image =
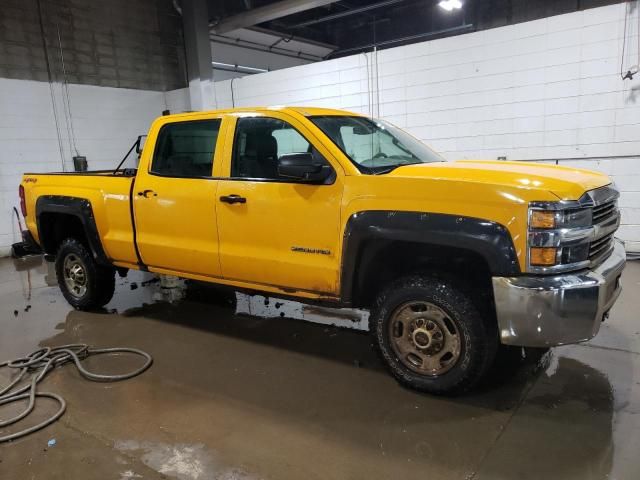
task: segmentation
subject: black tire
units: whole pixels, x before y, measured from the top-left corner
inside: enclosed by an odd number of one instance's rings
[[[403,385],[416,390],[433,394],[452,395],[463,393],[473,388],[484,376],[492,365],[498,345],[497,331],[494,320],[487,318],[483,318],[469,296],[450,282],[422,276],[413,276],[399,279],[383,290],[372,310],[369,322],[371,333],[374,335],[379,352],[394,377]],[[390,323],[398,310],[413,302],[423,302],[433,305],[444,315],[443,320],[450,333],[455,328],[455,341],[458,351],[444,373],[431,375],[418,373],[407,366],[408,359],[401,360],[393,343],[399,341],[391,336],[402,338],[404,333],[390,333],[394,327]]]
[[[88,249],[79,240],[72,238],[67,238],[61,244],[56,255],[55,266],[58,284],[65,298],[74,308],[82,310],[89,310],[101,307],[108,303],[113,296],[115,288],[115,269],[97,264]],[[73,291],[65,279],[69,277],[69,272],[65,272],[65,263],[67,259],[74,265],[79,265],[84,276],[83,288],[77,287]]]

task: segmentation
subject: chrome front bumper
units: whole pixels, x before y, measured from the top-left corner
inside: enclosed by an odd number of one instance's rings
[[[626,263],[626,256],[623,244],[616,240],[613,252],[601,265],[591,271],[550,276],[493,277],[493,285],[497,317],[502,344],[532,347],[544,347],[575,343],[591,339],[597,334],[604,316],[613,305],[621,292],[620,277]]]

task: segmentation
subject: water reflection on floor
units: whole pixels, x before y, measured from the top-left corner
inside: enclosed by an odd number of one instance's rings
[[[0,259],[0,358],[19,356],[44,345],[81,342],[102,346],[125,345],[145,349],[156,358],[153,367],[138,378],[115,384],[86,383],[73,370],[59,369],[48,377],[41,388],[61,394],[68,400],[68,411],[59,422],[27,438],[0,447],[0,478],[29,478],[330,479],[335,478],[524,479],[638,479],[640,434],[640,297],[640,263],[630,264],[624,274],[624,293],[597,338],[588,344],[554,349],[547,355],[508,360],[476,393],[455,399],[426,396],[401,388],[389,377],[371,348],[370,338],[362,332],[283,318],[234,313],[243,300],[203,285],[159,282],[139,271],[117,281],[116,298],[102,311],[89,313],[72,310],[55,287],[47,287],[47,266],[40,260],[17,261]],[[360,325],[367,319],[342,311],[334,320]],[[89,360],[88,367],[107,370],[116,367],[98,358]],[[43,403],[37,408],[33,422],[56,406]],[[310,310],[324,321],[331,312]],[[7,371],[0,370],[0,385],[6,382]],[[55,437],[56,447],[46,446]]]

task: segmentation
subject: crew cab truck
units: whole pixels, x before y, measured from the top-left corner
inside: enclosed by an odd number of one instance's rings
[[[115,273],[135,269],[227,285],[237,289],[331,305],[371,309],[370,330],[389,370],[402,384],[431,393],[460,393],[473,387],[489,369],[500,346],[548,347],[592,339],[620,292],[620,277],[626,260],[623,245],[613,237],[619,223],[618,192],[606,174],[546,164],[500,161],[446,161],[409,134],[384,121],[337,109],[283,108],[236,109],[162,116],[153,122],[135,169],[73,173],[24,174],[19,190],[27,228],[22,247],[39,248],[55,263],[60,289],[70,304],[79,309],[98,308],[112,299]]]

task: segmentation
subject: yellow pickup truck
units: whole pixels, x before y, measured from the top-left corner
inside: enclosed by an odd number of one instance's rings
[[[433,393],[458,393],[473,387],[490,368],[500,345],[542,347],[585,341],[595,336],[620,292],[620,278],[625,262],[624,247],[613,236],[619,224],[618,192],[605,174],[553,165],[500,161],[466,161],[448,162],[406,132],[386,122],[343,111],[316,107],[234,109],[162,116],[153,122],[135,168],[78,173],[25,173],[19,189],[26,226],[22,248],[40,249],[55,264],[60,288],[70,304],[82,310],[106,305],[114,293],[114,276],[135,269],[222,284],[238,289],[336,306],[371,309],[370,330],[387,365],[401,384]]]

